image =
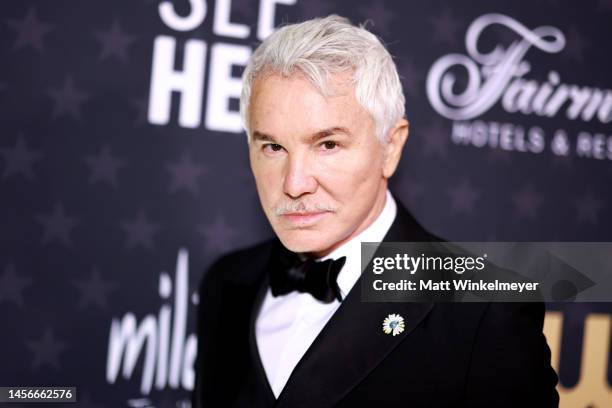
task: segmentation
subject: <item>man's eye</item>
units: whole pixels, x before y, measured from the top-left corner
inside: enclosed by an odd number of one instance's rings
[[[338,145],[336,142],[332,141],[326,141],[322,143],[322,146],[327,150],[331,150],[335,149]]]
[[[264,150],[270,150],[276,152],[280,151],[282,148],[282,146],[278,144],[270,143],[265,145],[264,146]]]

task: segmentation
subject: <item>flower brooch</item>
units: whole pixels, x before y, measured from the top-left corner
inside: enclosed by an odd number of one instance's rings
[[[405,325],[404,320],[402,316],[398,314],[390,314],[383,320],[383,330],[385,334],[391,334],[395,336],[402,333],[405,329]]]

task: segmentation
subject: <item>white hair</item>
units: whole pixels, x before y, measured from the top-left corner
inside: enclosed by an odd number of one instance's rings
[[[353,26],[348,19],[334,14],[323,18],[317,18],[300,23],[284,26],[265,39],[261,45],[255,50],[242,76],[242,91],[240,101],[240,112],[243,125],[250,139],[249,106],[253,83],[259,75],[273,73],[288,77],[299,72],[324,95],[331,95],[328,83],[330,75],[345,72],[353,73],[351,80],[355,85],[355,95],[358,102],[374,119],[376,126],[376,135],[384,145],[388,131],[405,115],[405,99],[402,87],[394,61],[385,47],[377,37],[362,26]]]

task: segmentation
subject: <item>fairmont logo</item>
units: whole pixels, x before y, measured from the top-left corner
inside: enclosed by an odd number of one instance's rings
[[[502,109],[510,113],[518,112],[551,118],[563,112],[568,119],[587,121],[596,120],[602,123],[609,123],[612,119],[612,90],[561,83],[559,72],[549,71],[546,82],[540,82],[526,78],[531,69],[531,64],[525,60],[525,55],[533,47],[550,54],[560,53],[565,46],[565,37],[559,29],[549,26],[542,26],[531,30],[512,18],[501,14],[485,14],[474,20],[467,30],[465,40],[467,55],[454,53],[442,56],[433,65],[429,71],[426,84],[428,99],[435,110],[441,115],[452,120],[470,120],[484,113],[501,100]],[[518,39],[505,48],[498,44],[492,51],[485,53],[479,50],[479,41],[483,32],[488,28],[496,25],[510,30],[518,35]],[[465,86],[459,86],[455,73],[461,70],[467,71],[467,82]]]

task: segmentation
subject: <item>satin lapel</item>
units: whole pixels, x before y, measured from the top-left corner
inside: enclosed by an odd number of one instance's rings
[[[407,337],[432,308],[431,304],[411,303],[362,303],[360,299],[360,290],[357,285],[351,292],[297,365],[284,389],[279,397],[277,407],[325,407],[334,405],[354,387],[388,355],[397,345]],[[399,313],[405,320],[405,331],[397,336],[384,334],[382,327],[383,319],[392,313]]]
[[[266,402],[265,406],[272,406],[276,399],[267,378],[260,356],[256,340],[256,332],[255,328],[256,324],[256,320],[261,306],[266,295],[269,283],[268,274],[264,273],[264,277],[259,287],[251,313],[249,324],[249,345],[252,367],[253,367],[256,387],[261,391],[261,397]]]
[[[346,298],[297,365],[278,399],[277,407],[325,407],[334,405],[371,372],[400,342],[409,337],[414,328],[421,322],[433,307],[432,303],[369,303],[361,302],[361,281],[359,279]],[[398,214],[384,240],[388,242],[411,242],[429,241],[435,238],[426,232],[398,202]],[[396,336],[385,334],[382,329],[383,320],[391,313],[398,313],[404,318],[405,326],[404,332]]]

